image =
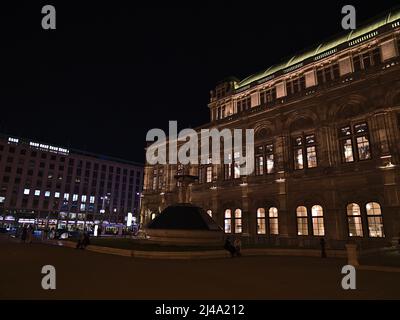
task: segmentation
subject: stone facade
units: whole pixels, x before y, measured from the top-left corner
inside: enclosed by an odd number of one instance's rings
[[[298,55],[280,65],[241,81],[230,79],[221,83],[211,93],[210,110],[211,122],[200,128],[237,129],[253,128],[255,132],[255,153],[256,173],[246,177],[236,175],[234,165],[151,166],[146,166],[141,212],[142,223],[146,223],[168,205],[177,202],[177,185],[174,176],[182,171],[199,176],[199,181],[191,186],[191,202],[208,210],[213,217],[226,231],[249,241],[285,245],[317,246],[322,236],[331,247],[342,246],[351,239],[370,245],[387,242],[400,233],[400,29],[399,14],[394,12],[381,23],[375,24],[375,29],[367,27],[336,41],[322,44],[313,52]]]

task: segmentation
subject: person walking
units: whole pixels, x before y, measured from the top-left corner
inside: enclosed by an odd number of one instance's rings
[[[23,242],[23,244],[26,240],[27,236],[27,227],[24,225],[22,229],[21,236],[21,242]]]
[[[227,237],[224,244],[224,249],[228,251],[233,259],[234,256],[235,254],[235,248],[230,241],[229,237],[228,239]]]
[[[29,244],[33,243],[32,242],[33,232],[33,228],[30,224],[27,229],[27,231],[26,242]]]
[[[235,252],[236,256],[240,257],[241,255],[241,242],[240,238],[236,238],[234,242],[234,244]]]

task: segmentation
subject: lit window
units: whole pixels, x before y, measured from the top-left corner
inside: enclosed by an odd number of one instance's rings
[[[235,233],[242,233],[242,211],[240,209],[236,209],[235,212]]]
[[[359,160],[367,160],[371,158],[370,150],[369,146],[369,142],[368,137],[364,136],[360,137],[357,137],[357,147]]]
[[[308,168],[313,168],[317,167],[317,163],[316,148],[315,146],[310,146],[312,147],[307,147],[307,164]]]
[[[235,152],[234,155],[234,178],[237,179],[241,177],[240,170],[241,166],[240,165],[240,152]]]
[[[298,235],[304,236],[308,235],[308,223],[307,208],[303,206],[300,206],[296,208],[297,222]]]
[[[304,168],[303,161],[303,150],[301,149],[296,149],[295,152],[295,170],[302,170]]]
[[[80,206],[80,210],[83,211],[86,209],[86,205],[85,204],[81,204]]]
[[[363,237],[363,231],[362,224],[361,213],[359,205],[355,203],[352,203],[347,206],[347,215],[349,231],[349,236],[352,237]]]
[[[265,146],[265,153],[267,169],[267,173],[269,174],[273,173],[274,169],[274,161],[273,146],[272,144]]]
[[[256,158],[256,175],[263,175],[264,171],[264,159],[263,155],[257,155]]]
[[[78,194],[73,194],[73,201],[78,201]]]
[[[24,189],[24,195],[29,195],[30,193],[30,189]]]
[[[382,216],[380,204],[375,202],[371,202],[366,204],[367,219],[368,223],[369,235],[371,237],[384,237],[383,221]]]
[[[90,196],[90,203],[93,204],[95,203],[95,196]]]
[[[50,191],[46,191],[45,193],[45,197],[50,197]]]
[[[208,183],[212,182],[212,166],[208,166],[207,168],[206,177],[206,182]]]
[[[0,203],[4,203],[5,201],[5,197],[0,196]]]
[[[40,196],[40,190],[35,190],[35,196]]]
[[[225,233],[232,233],[232,214],[230,209],[226,209],[228,210],[225,210],[225,220],[224,227]]]
[[[86,195],[82,195],[81,198],[81,202],[86,202],[87,198],[87,196]]]
[[[324,236],[325,234],[324,228],[323,209],[320,205],[314,205],[311,210],[312,214],[312,218],[313,232],[314,236]]]
[[[352,162],[354,161],[353,150],[352,140],[350,139],[344,139],[346,140],[342,140],[342,149],[344,160],[344,162]]]
[[[212,217],[212,210],[207,210],[207,214],[211,217]]]
[[[279,234],[278,215],[278,209],[275,207],[271,207],[269,210],[269,221],[270,235],[277,235]]]
[[[69,199],[69,193],[64,193],[64,200],[68,201]]]
[[[265,209],[263,208],[259,208],[257,211],[257,234],[266,234],[266,230],[265,215]]]
[[[60,198],[60,193],[59,192],[55,192],[55,198]]]
[[[340,145],[343,162],[347,163],[355,161],[355,154],[354,150],[356,150],[356,154],[359,161],[371,159],[370,145],[369,141],[368,132],[368,127],[367,123],[362,123],[360,124],[354,125],[354,129],[352,133],[351,126],[342,127],[339,131]],[[354,149],[353,146],[357,146]]]

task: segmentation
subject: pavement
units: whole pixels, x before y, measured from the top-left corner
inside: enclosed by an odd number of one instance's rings
[[[0,299],[202,299],[400,299],[400,273],[358,270],[356,278],[357,290],[343,290],[341,286],[342,277],[341,270],[346,263],[345,259],[324,259],[308,257],[285,257],[273,256],[202,260],[148,260],[110,255],[69,248],[52,246],[37,243],[29,244],[19,243],[18,240],[0,237]],[[44,265],[53,265],[56,269],[56,290],[43,290],[41,286],[42,277],[41,270]]]

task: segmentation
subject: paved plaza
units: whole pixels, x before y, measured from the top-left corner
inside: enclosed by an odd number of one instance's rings
[[[357,271],[357,290],[347,292],[341,288],[341,267],[347,263],[344,259],[329,259],[290,257],[247,257],[227,259],[178,261],[148,260],[122,257],[36,243],[30,245],[20,243],[13,239],[0,237],[0,299],[291,299],[308,298],[325,299],[331,298],[350,299],[400,299],[400,273],[391,272]],[[56,269],[56,291],[46,291],[41,288],[41,268],[45,265],[53,265]]]

